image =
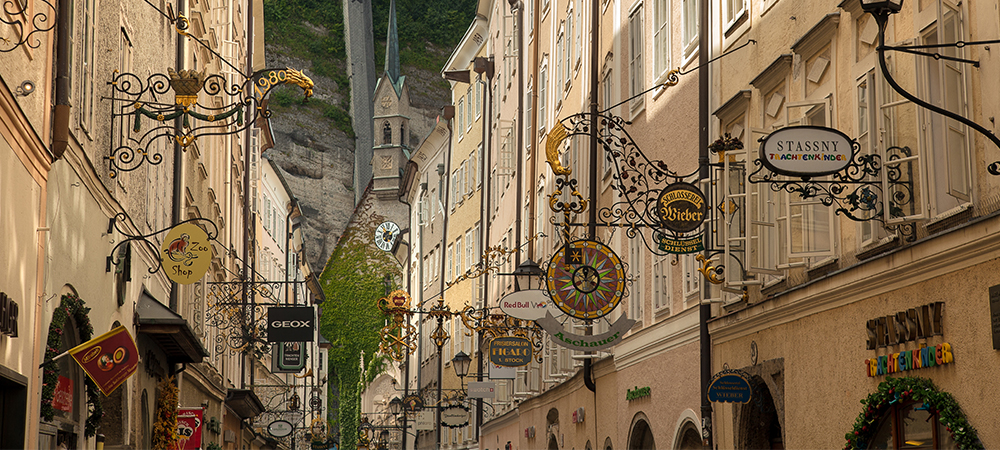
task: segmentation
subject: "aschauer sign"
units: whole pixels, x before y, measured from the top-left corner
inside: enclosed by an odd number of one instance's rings
[[[824,127],[810,126],[794,126],[780,129],[773,132],[764,140],[760,147],[760,158],[768,169],[778,174],[801,177],[811,177],[829,175],[841,171],[850,164],[854,151],[853,140],[838,130]]]

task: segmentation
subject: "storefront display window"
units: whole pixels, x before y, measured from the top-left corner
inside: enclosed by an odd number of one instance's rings
[[[873,449],[958,449],[956,443],[938,420],[936,415],[932,415],[922,402],[911,402],[904,405],[891,407],[882,419],[877,432],[868,448]]]

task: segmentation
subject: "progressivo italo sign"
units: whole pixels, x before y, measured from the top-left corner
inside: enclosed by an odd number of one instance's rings
[[[794,126],[780,129],[773,132],[764,140],[760,147],[760,158],[765,166],[773,172],[784,175],[802,177],[811,177],[828,175],[839,172],[849,165],[853,156],[853,141],[846,135],[838,130],[824,127],[810,126]]]
[[[312,342],[314,338],[314,322],[315,316],[313,307],[269,307],[267,320],[268,330],[268,342]]]

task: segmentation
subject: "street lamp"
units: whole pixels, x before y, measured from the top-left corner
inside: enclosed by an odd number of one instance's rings
[[[539,265],[529,258],[524,261],[514,270],[513,274],[515,278],[515,288],[517,291],[526,290],[536,290],[541,288],[541,277],[543,272]]]
[[[403,404],[402,400],[398,397],[394,397],[389,403],[388,407],[389,411],[393,416],[397,416],[402,410]]]
[[[860,0],[863,11],[871,14],[875,21],[878,29],[878,45],[876,49],[880,68],[886,82],[892,89],[906,99],[928,110],[952,119],[968,126],[988,139],[1000,149],[1000,139],[991,131],[971,120],[961,115],[918,98],[901,87],[889,72],[885,55],[885,50],[901,51],[921,56],[926,56],[969,64],[978,67],[980,62],[936,53],[929,53],[922,51],[929,48],[948,47],[961,48],[972,45],[986,45],[1000,42],[1000,40],[977,41],[967,42],[962,41],[950,43],[912,46],[886,46],[885,41],[886,28],[889,16],[899,12],[902,6],[903,0]],[[1000,176],[1000,161],[989,164],[987,168],[988,172],[995,176]]]
[[[892,14],[900,11],[902,6],[903,0],[861,0],[861,5],[863,10],[872,14]]]
[[[457,376],[462,379],[468,375],[469,369],[472,359],[472,358],[463,351],[460,351],[451,361],[455,370]]]

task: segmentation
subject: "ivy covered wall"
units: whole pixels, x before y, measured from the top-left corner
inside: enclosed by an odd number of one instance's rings
[[[376,305],[377,300],[385,296],[384,276],[390,274],[394,284],[401,279],[401,268],[392,255],[377,249],[373,241],[375,227],[385,219],[374,212],[370,197],[359,205],[350,224],[336,246],[321,275],[320,279],[326,298],[322,306],[321,331],[334,345],[330,351],[329,378],[336,388],[329,391],[331,415],[336,410],[337,417],[330,420],[330,430],[340,429],[340,448],[356,448],[361,390],[384,370],[385,359],[376,355],[385,318]],[[363,372],[360,367],[362,350],[364,354],[365,379],[361,378]]]

